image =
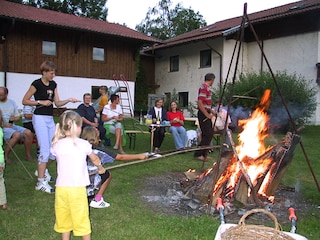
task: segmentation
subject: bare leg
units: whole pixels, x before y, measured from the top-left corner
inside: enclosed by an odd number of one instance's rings
[[[9,160],[9,155],[13,147],[19,142],[20,138],[20,133],[18,132],[14,132],[10,139],[7,143],[4,154],[5,160],[5,162],[9,164],[12,163],[10,159]]]
[[[43,162],[38,162],[38,178],[44,178],[45,172],[46,166],[47,168],[47,163]]]
[[[24,142],[26,158],[27,161],[33,162],[33,160],[31,156],[31,151],[32,145],[34,134],[29,130],[25,130],[24,133]]]
[[[120,134],[119,143],[119,151],[122,152],[123,152],[122,139],[121,130],[120,128],[120,132],[119,136]]]
[[[62,240],[70,240],[70,232],[64,232],[66,233],[62,233]]]
[[[108,179],[102,184],[101,185],[97,193],[98,194],[103,195],[105,191],[109,185],[111,181],[111,172],[110,175]]]
[[[82,237],[83,240],[91,240],[91,234],[89,234],[87,235]]]
[[[121,128],[116,128],[115,131],[116,141],[116,145],[122,148],[122,146],[120,146],[121,131]]]

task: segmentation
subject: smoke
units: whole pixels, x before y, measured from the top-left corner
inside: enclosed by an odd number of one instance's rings
[[[288,113],[284,105],[280,101],[274,101],[271,105],[268,111],[269,122],[267,128],[272,132],[278,129],[286,128],[290,122],[290,118]],[[249,108],[245,108],[241,106],[236,106],[238,108],[230,107],[230,115],[232,122],[229,127],[238,127],[238,120],[247,119],[249,118],[253,110]],[[297,119],[302,119],[305,114],[306,106],[298,103],[290,102],[286,105],[292,119],[296,122]]]
[[[305,109],[306,111],[305,106],[301,106],[303,105],[297,103],[289,102],[287,105],[288,112],[286,109],[283,105],[277,105],[279,106],[272,105],[269,112],[270,121],[269,121],[271,129],[272,128],[281,128],[287,125],[290,121],[290,119],[289,114],[294,121],[299,118],[303,117],[304,115]]]
[[[249,117],[251,113],[251,109],[245,108],[241,106],[237,106],[237,108],[235,108],[231,106],[230,108],[230,112],[231,124],[228,125],[231,127],[238,127],[238,120],[245,119],[249,118]]]

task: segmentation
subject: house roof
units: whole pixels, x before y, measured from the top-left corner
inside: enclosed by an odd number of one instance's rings
[[[238,16],[240,17],[236,17],[221,21],[215,23],[199,29],[197,29],[170,39],[164,41],[160,44],[152,46],[152,50],[166,48],[188,43],[194,42],[216,37],[223,36],[225,32],[234,30],[241,25],[242,20],[242,16]],[[250,14],[248,14],[248,18],[252,24],[259,23],[282,18],[315,10],[320,10],[320,0],[303,0],[288,4],[257,12]],[[144,50],[150,52],[151,48]]]
[[[138,40],[138,41],[149,42],[153,43],[160,42],[160,40],[146,35],[119,24],[112,23],[101,20],[94,19],[83,17],[73,15],[45,9],[38,8],[21,4],[10,2],[4,0],[0,0],[0,18],[2,17],[22,21],[48,25],[55,26],[59,28],[67,28],[71,30],[75,30],[93,32],[106,35]]]

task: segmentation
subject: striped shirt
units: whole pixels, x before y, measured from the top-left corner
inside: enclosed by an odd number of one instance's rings
[[[204,108],[210,111],[212,107],[212,98],[211,100],[212,92],[210,90],[208,85],[204,83],[203,83],[199,89],[198,92],[198,101],[201,100],[203,104]]]

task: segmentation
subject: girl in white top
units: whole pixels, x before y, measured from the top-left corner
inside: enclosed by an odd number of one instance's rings
[[[75,236],[82,236],[82,239],[87,240],[91,240],[91,226],[89,216],[89,210],[87,198],[86,186],[90,184],[86,160],[87,155],[98,168],[99,174],[103,174],[105,170],[101,164],[100,159],[93,153],[91,144],[86,140],[79,138],[82,128],[82,119],[78,113],[68,110],[61,115],[59,123],[57,124],[50,152],[56,157],[57,165],[57,175],[55,201],[55,209],[56,221],[54,227],[55,231],[62,234],[62,239],[70,239],[71,230]],[[67,202],[70,204],[65,204]]]

